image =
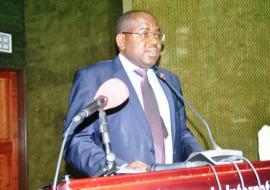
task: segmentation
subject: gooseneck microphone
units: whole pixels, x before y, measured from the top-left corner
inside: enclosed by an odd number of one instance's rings
[[[161,171],[168,170],[180,169],[185,168],[189,168],[203,166],[210,165],[207,162],[203,161],[196,161],[192,162],[181,162],[170,164],[155,164],[157,163],[149,165],[146,169],[147,172]]]
[[[157,67],[154,67],[153,70],[158,78],[165,83],[178,99],[190,108],[192,112],[196,115],[203,124],[207,130],[213,149],[214,150],[209,150],[196,153],[188,158],[185,162],[206,162],[210,164],[217,165],[221,164],[230,163],[230,161],[234,161],[241,162],[244,160],[240,159],[243,156],[242,151],[226,149],[221,149],[217,144],[213,138],[210,129],[208,125],[201,115],[173,86],[167,81],[164,73],[159,71]],[[233,159],[236,158],[238,159]]]
[[[118,106],[122,104],[129,96],[129,92],[127,87],[124,83],[124,82],[117,78],[113,78],[104,82],[98,89],[94,97],[94,100],[81,111],[76,115],[73,118],[71,123],[64,133],[63,137],[64,136],[68,133],[70,134],[67,135],[72,135],[73,131],[74,133],[74,127],[70,127],[75,123],[76,126],[80,124],[85,118],[100,110],[106,110],[117,107]],[[73,128],[72,131],[70,132],[70,128]]]
[[[165,77],[164,73],[158,71],[157,68],[154,68],[154,71],[157,77],[163,81],[173,92],[177,97],[180,100],[192,110],[192,111],[199,119],[203,124],[207,130],[209,138],[210,138],[213,149],[218,150],[216,149],[221,149],[217,144],[213,138],[212,135],[211,131],[207,123],[204,119],[192,105],[178,92],[177,91],[170,83],[168,83]]]
[[[53,190],[56,190],[58,176],[62,158],[65,148],[68,137],[72,136],[77,126],[87,117],[98,111],[100,111],[105,114],[104,110],[106,110],[117,107],[118,106],[125,102],[129,96],[129,92],[127,87],[124,83],[124,82],[119,79],[115,78],[113,78],[104,82],[99,88],[96,93],[93,101],[80,112],[76,115],[73,118],[71,122],[66,130],[63,135],[63,141],[61,147],[61,149],[59,154],[53,185]]]
[[[101,95],[98,97],[91,103],[87,106],[78,114],[73,118],[73,121],[78,122],[82,121],[85,118],[102,109],[107,105],[108,99],[106,96]]]

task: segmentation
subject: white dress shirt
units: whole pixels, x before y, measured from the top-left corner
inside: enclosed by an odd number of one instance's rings
[[[157,100],[160,113],[161,116],[164,122],[168,132],[168,136],[165,140],[165,163],[168,164],[172,163],[173,159],[172,140],[171,128],[170,111],[168,101],[164,92],[157,78],[157,77],[152,69],[148,69],[147,72],[148,79],[154,91]],[[140,83],[142,79],[139,75],[134,72],[135,70],[139,68],[139,67],[131,62],[125,57],[121,54],[119,54],[119,58],[136,92],[142,106],[143,108],[143,102],[141,88]]]

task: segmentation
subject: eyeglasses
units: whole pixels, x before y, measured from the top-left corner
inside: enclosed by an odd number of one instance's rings
[[[143,38],[146,39],[154,37],[155,38],[161,42],[164,42],[165,40],[165,34],[161,33],[159,33],[155,34],[148,31],[146,31],[142,32],[138,33],[140,32],[122,32],[122,34],[129,34],[138,35]]]

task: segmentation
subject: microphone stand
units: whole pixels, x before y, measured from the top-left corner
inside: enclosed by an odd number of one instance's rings
[[[107,104],[108,99],[104,96],[99,96],[96,100],[89,105],[73,118],[67,129],[64,133],[63,136],[64,136],[60,151],[59,155],[56,169],[53,184],[53,190],[56,190],[57,186],[57,182],[60,168],[63,155],[65,150],[66,144],[70,140],[71,136],[78,125],[83,122],[84,118],[85,118],[92,114],[98,110],[102,110]]]
[[[115,158],[115,154],[112,152],[111,151],[110,139],[108,130],[108,126],[106,114],[104,110],[100,108],[99,113],[100,128],[100,132],[102,135],[102,140],[104,145],[105,151],[105,163],[104,167],[95,174],[94,177],[105,176],[110,176],[115,174],[118,169],[116,165]]]
[[[62,143],[59,155],[56,169],[54,177],[53,188],[53,190],[56,190],[57,186],[57,182],[60,168],[62,159],[66,144],[68,140],[68,136],[71,134],[69,134],[71,129],[73,129],[82,122],[80,121],[75,119],[74,118],[68,127],[67,130],[64,134],[64,138]]]
[[[206,127],[208,134],[209,137],[214,150],[219,150],[221,149],[217,144],[212,136],[210,129],[210,128],[207,123],[203,118],[191,104],[187,101],[186,100],[182,95],[181,97],[181,94],[177,92],[175,88],[165,80],[165,76],[161,76],[165,74],[161,73],[158,76],[157,74],[158,78],[159,78],[170,88],[177,97],[179,100],[183,101],[183,103],[187,105],[192,111],[199,119],[204,125]]]

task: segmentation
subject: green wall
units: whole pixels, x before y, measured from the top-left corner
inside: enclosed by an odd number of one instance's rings
[[[121,0],[110,1],[110,0],[73,1],[73,0],[44,1],[26,0],[25,5],[26,50],[27,91],[28,125],[28,166],[29,170],[28,175],[29,189],[37,189],[45,185],[52,183],[56,166],[58,155],[60,150],[61,134],[68,102],[67,102],[69,93],[72,83],[74,71],[79,68],[103,59],[112,59],[115,55],[114,36],[113,37],[115,20],[122,12]],[[65,174],[70,174],[76,177],[76,173],[65,165],[63,161],[59,176],[60,178]]]
[[[238,1],[228,0],[217,1],[209,0],[200,1],[196,0],[172,0],[168,1],[160,0],[151,1],[147,0],[123,0],[133,5],[125,5],[125,9],[145,9],[151,11],[158,19],[166,36],[165,48],[162,54],[161,65],[177,73],[181,79],[185,97],[199,110],[208,122],[218,143],[223,147],[243,150],[245,156],[253,160],[257,160],[257,133],[263,124],[270,124],[270,90],[269,85],[270,77],[269,73],[270,43],[270,1],[242,0]],[[76,69],[103,59],[111,59],[115,54],[113,31],[116,17],[122,13],[121,0],[102,0],[80,1],[62,0],[56,1],[11,0],[0,2],[0,31],[13,34],[13,54],[0,54],[0,68],[26,68],[27,98],[28,177],[29,189],[37,189],[47,184],[52,183],[58,155],[60,149],[61,135],[69,91],[72,83],[73,74]],[[210,147],[205,129],[188,109],[189,126],[197,137],[204,147]],[[63,162],[59,177],[68,173],[76,177],[76,173]]]
[[[21,69],[24,67],[25,63],[25,40],[24,35],[25,37],[24,20],[24,1],[16,0],[10,0],[8,1],[0,1],[0,32],[7,33],[12,35],[12,53],[4,53],[0,52],[0,68],[15,69]]]
[[[165,67],[177,73],[181,80],[185,98],[190,101],[205,118],[212,130],[213,135],[220,146],[224,148],[242,150],[245,156],[252,160],[258,160],[257,137],[258,130],[265,124],[270,124],[270,90],[269,86],[270,80],[270,66],[269,62],[270,58],[270,1],[238,0],[240,1],[228,0],[205,0],[201,1],[195,0],[169,0],[171,1],[157,0],[153,1],[149,0],[132,0],[132,9],[143,9],[148,10],[154,14],[160,22],[161,27],[166,36],[165,48],[162,53],[161,66]],[[195,116],[187,108],[188,112],[189,126],[204,147],[211,148],[206,131]]]

